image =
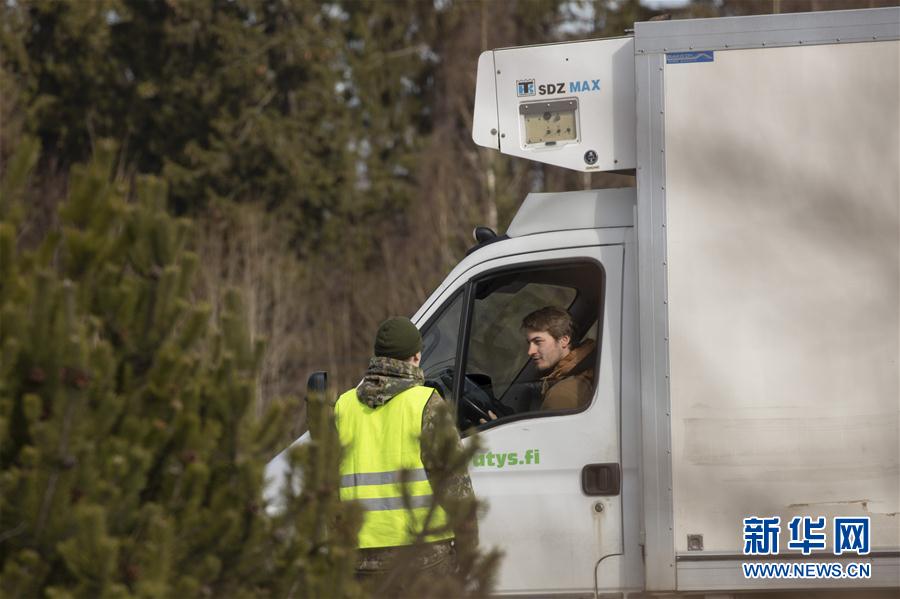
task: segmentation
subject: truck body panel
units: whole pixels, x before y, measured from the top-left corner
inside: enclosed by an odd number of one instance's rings
[[[886,165],[899,165],[900,41],[831,46],[718,52],[715,63],[666,66],[666,167],[668,300],[676,552],[687,552],[687,534],[704,532],[704,550],[742,552],[742,536],[733,523],[752,513],[778,514],[784,521],[812,510],[821,515],[871,515],[874,547],[900,547],[897,527],[888,526],[899,510],[900,448],[897,444],[900,277],[900,169],[884,173]]]
[[[900,582],[900,479],[900,399],[898,353],[900,298],[900,155],[898,9],[636,24],[636,68],[638,115],[638,233],[640,249],[644,499],[648,590],[684,590],[850,586],[883,588],[888,581]],[[865,581],[746,580],[740,571],[742,518],[754,515],[782,517],[781,547],[787,542],[787,522],[794,516],[871,516],[873,558],[881,574]],[[704,59],[683,61],[683,51],[706,51]],[[688,550],[688,535],[701,535],[702,549]]]

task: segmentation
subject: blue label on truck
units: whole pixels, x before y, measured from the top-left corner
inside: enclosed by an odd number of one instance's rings
[[[693,63],[712,62],[714,61],[714,51],[691,51],[689,52],[675,52],[666,54],[666,60],[667,64]]]

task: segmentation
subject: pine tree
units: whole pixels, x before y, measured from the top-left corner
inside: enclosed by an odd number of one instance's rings
[[[22,213],[15,198],[28,168],[36,162],[37,144],[25,141],[4,175],[0,235],[0,345],[3,354],[0,375],[0,594],[7,596],[256,596],[271,585],[269,555],[264,549],[273,527],[260,504],[262,464],[282,437],[281,411],[272,409],[261,421],[252,421],[253,379],[261,347],[249,344],[238,296],[232,295],[219,322],[211,323],[208,307],[191,303],[191,287],[198,260],[186,248],[190,224],[165,213],[166,186],[152,177],[139,180],[130,203],[124,183],[111,178],[115,150],[104,143],[90,164],[72,170],[69,197],[59,212],[60,228],[32,252],[16,249],[16,225]]]
[[[196,215],[217,199],[259,203],[278,211],[293,225],[296,249],[308,249],[319,244],[331,214],[338,212],[355,167],[347,157],[347,114],[336,91],[343,67],[339,59],[343,35],[333,30],[342,26],[320,3],[271,0],[199,0],[188,2],[153,0],[99,0],[83,3],[23,0],[0,4],[0,57],[3,69],[21,90],[27,131],[40,139],[45,149],[42,170],[56,163],[64,169],[89,157],[94,141],[108,137],[120,143],[124,167],[164,177],[169,187],[168,202],[179,214]]]
[[[117,150],[104,141],[89,164],[72,168],[69,196],[58,210],[59,227],[31,251],[18,245],[27,177],[38,160],[39,143],[25,137],[8,162],[0,184],[0,518],[0,595],[7,597],[365,597],[368,593],[353,577],[360,512],[338,498],[339,445],[335,436],[323,436],[291,452],[291,483],[282,490],[285,508],[273,516],[262,498],[264,464],[286,440],[286,405],[280,402],[258,419],[253,418],[254,379],[263,346],[249,340],[240,297],[231,292],[218,319],[191,297],[197,258],[189,249],[191,222],[167,214],[165,185],[151,177],[139,177],[133,189],[112,175]],[[466,582],[430,580],[433,589],[454,589],[455,596],[478,596],[489,590],[495,555],[466,557]],[[311,424],[333,431],[332,415],[321,400],[311,399]],[[448,476],[467,463],[472,450],[447,447]],[[400,579],[416,581],[416,575],[398,565]],[[472,513],[470,503],[451,513]]]

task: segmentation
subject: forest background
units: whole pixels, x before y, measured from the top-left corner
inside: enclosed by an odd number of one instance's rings
[[[411,315],[472,244],[471,232],[477,223],[502,232],[528,192],[634,186],[634,177],[618,174],[583,174],[506,157],[473,144],[470,136],[477,57],[481,51],[507,46],[625,35],[635,22],[667,13],[674,19],[896,5],[886,0],[697,0],[690,2],[639,0],[330,0],[6,0],[0,4],[0,172],[5,172],[13,152],[27,135],[39,138],[42,151],[24,197],[27,209],[17,246],[31,248],[59,226],[56,206],[69,194],[69,167],[89,158],[104,138],[116,142],[115,175],[126,180],[141,174],[155,174],[168,185],[168,212],[194,221],[191,249],[199,255],[199,282],[192,294],[212,306],[211,322],[219,322],[229,289],[239,289],[252,343],[266,341],[256,381],[255,410],[259,416],[278,397],[302,395],[309,372],[326,369],[338,390],[352,385],[364,370],[377,324],[391,314]],[[299,414],[293,432],[304,431],[305,419]]]
[[[503,233],[526,193],[635,185],[629,174],[583,174],[506,157],[473,144],[470,133],[477,57],[488,48],[626,35],[636,22],[668,14],[673,19],[897,5],[896,0],[216,0],[0,0],[0,594],[4,597],[366,597],[371,596],[484,597],[492,591],[500,552],[457,539],[458,574],[438,579],[415,568],[415,543],[380,581],[360,585],[354,576],[361,510],[338,496],[340,448],[327,406],[334,393],[303,395],[311,371],[328,370],[334,392],[351,386],[364,370],[377,324],[391,314],[411,314],[472,245],[471,230],[480,223]],[[478,501],[452,495],[453,482],[479,448],[477,435],[462,447],[449,420],[432,439],[442,466],[430,482],[435,505],[445,507],[448,531],[474,519]],[[275,497],[264,493],[264,464],[309,426],[313,438],[288,452],[289,467]]]

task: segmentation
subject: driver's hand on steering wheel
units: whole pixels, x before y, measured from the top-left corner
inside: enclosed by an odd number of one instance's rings
[[[499,417],[490,410],[488,410],[488,414],[490,418],[492,421],[497,419]],[[487,422],[484,418],[480,418],[479,421],[480,424],[486,424]]]

